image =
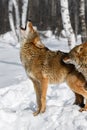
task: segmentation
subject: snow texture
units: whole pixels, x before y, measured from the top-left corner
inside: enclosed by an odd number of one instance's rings
[[[19,48],[15,47],[13,38],[11,35],[11,31],[10,33],[6,33],[5,35],[0,36],[0,85],[0,130],[87,130],[87,112],[82,112],[81,114],[78,110],[80,109],[79,106],[73,105],[75,98],[73,93],[69,88],[66,83],[63,83],[59,85],[58,84],[54,85],[49,85],[47,95],[47,105],[46,112],[43,114],[39,114],[38,116],[34,117],[32,113],[36,110],[36,104],[35,93],[33,87],[33,85],[30,79],[27,79],[24,69],[21,64],[19,54]],[[68,51],[67,40],[62,38],[57,39],[52,37],[44,39],[43,37],[42,39],[46,46],[53,50],[57,50]],[[80,39],[79,38],[78,43],[80,43]]]

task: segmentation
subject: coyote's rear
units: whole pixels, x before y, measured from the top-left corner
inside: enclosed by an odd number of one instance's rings
[[[38,108],[34,115],[36,115],[41,112],[42,114],[45,110],[46,106],[46,95],[49,82],[50,83],[61,83],[65,81],[65,79],[70,86],[70,87],[76,94],[76,104],[78,104],[82,105],[83,103],[83,95],[85,98],[86,93],[84,89],[85,81],[82,75],[80,74],[76,71],[75,70],[73,65],[68,65],[62,62],[62,58],[68,54],[58,51],[52,51],[45,47],[42,43],[38,34],[34,29],[31,22],[27,22],[27,24],[26,29],[21,29],[22,45],[21,44],[20,54],[21,60],[24,67],[26,71],[27,75],[32,81],[34,85],[34,90],[35,88],[37,102]]]

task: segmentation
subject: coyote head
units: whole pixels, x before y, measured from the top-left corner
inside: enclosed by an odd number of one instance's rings
[[[83,65],[87,65],[87,43],[82,43],[84,44],[81,44],[73,48],[63,60],[64,62],[69,64],[70,62],[70,64],[74,64],[77,69],[79,69],[79,67],[81,67]]]
[[[23,43],[32,43],[39,48],[44,48],[44,45],[41,41],[38,33],[34,28],[32,24],[32,22],[28,21],[26,27],[25,28],[21,28],[21,39]]]

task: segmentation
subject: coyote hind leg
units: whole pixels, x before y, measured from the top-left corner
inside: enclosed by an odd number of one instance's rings
[[[79,107],[84,107],[85,106],[84,103],[84,97],[82,95],[75,93],[75,100],[74,104],[81,106]]]
[[[85,111],[87,111],[87,100],[86,98],[86,103],[84,107],[79,110],[80,112]]]

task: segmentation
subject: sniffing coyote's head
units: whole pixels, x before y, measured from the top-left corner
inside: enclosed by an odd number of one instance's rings
[[[32,22],[28,21],[26,27],[24,28],[21,27],[21,39],[23,43],[32,43],[39,48],[44,48],[44,44],[42,43],[37,31],[35,30],[32,24]]]
[[[82,43],[84,44],[81,44],[73,48],[63,60],[64,62],[69,64],[70,62],[70,64],[74,64],[77,69],[79,69],[79,67],[81,67],[83,65],[87,65],[87,43]]]

